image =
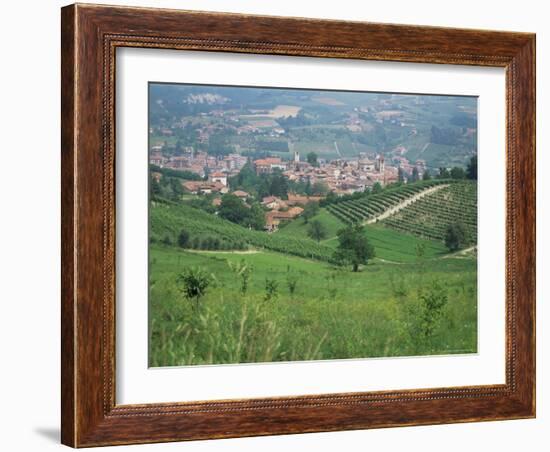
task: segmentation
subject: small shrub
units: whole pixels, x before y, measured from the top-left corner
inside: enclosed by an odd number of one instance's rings
[[[422,317],[423,331],[425,337],[431,337],[439,324],[445,307],[447,303],[448,299],[447,291],[436,281],[434,281],[429,289],[424,293],[419,294],[423,309]]]
[[[252,266],[246,263],[243,258],[239,263],[233,263],[228,260],[228,266],[240,280],[240,290],[241,294],[245,295],[247,293],[252,272]]]
[[[185,269],[179,277],[179,281],[182,285],[182,291],[185,298],[193,303],[195,309],[199,309],[200,300],[205,294],[212,280],[212,276],[200,268],[189,267]]]
[[[179,234],[178,237],[178,243],[179,247],[184,248],[188,247],[190,239],[190,235],[189,234],[186,230],[182,229]]]
[[[298,281],[298,277],[288,269],[287,274],[286,281],[290,296],[293,297],[295,293],[297,286]]]
[[[278,296],[278,283],[276,280],[272,279],[266,278],[265,285],[265,291],[264,300],[267,301],[275,300]]]

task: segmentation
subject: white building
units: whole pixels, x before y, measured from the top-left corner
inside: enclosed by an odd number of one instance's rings
[[[219,172],[215,172],[211,174],[210,173],[209,180],[211,182],[218,182],[225,186],[227,186],[227,175],[223,173]]]

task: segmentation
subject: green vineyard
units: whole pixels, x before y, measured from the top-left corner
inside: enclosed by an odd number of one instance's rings
[[[185,230],[190,235],[191,239],[198,237],[215,237],[224,243],[244,243],[250,246],[312,259],[330,262],[333,258],[333,249],[309,239],[297,238],[275,234],[268,234],[262,231],[250,230],[198,209],[183,205],[176,205],[171,203],[153,202],[150,208],[150,241],[155,244],[164,242],[175,243],[181,230]]]
[[[440,185],[446,185],[417,199],[405,207],[386,218],[381,220],[381,224],[398,231],[412,234],[427,239],[440,241],[444,240],[446,228],[450,224],[460,222],[465,226],[468,244],[473,244],[477,243],[477,186],[475,182],[450,180],[430,180],[386,188],[383,192],[366,196],[359,199],[345,201],[327,206],[327,210],[338,219],[347,224],[366,222],[376,218],[390,209],[411,198],[425,190]]]
[[[473,182],[461,182],[455,183],[422,197],[410,205],[381,222],[386,226],[399,231],[406,232],[425,238],[435,240],[444,240],[446,229],[449,224],[461,223],[465,226],[467,243],[472,244],[477,243],[477,184]]]
[[[429,180],[427,181],[419,181],[414,183],[387,188],[380,193],[368,195],[358,199],[350,200],[330,205],[328,207],[329,212],[345,223],[349,224],[354,223],[367,221],[378,216],[387,210],[399,204],[424,190],[443,184],[448,184],[454,181],[444,180]]]

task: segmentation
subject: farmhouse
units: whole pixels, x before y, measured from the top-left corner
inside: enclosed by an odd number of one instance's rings
[[[282,221],[287,221],[291,220],[295,218],[302,213],[304,209],[300,207],[293,207],[286,211],[280,211],[274,210],[266,213],[265,218],[265,229],[269,232],[275,232],[279,226]]]
[[[186,181],[182,183],[183,188],[188,192],[192,194],[227,193],[228,190],[226,186],[219,182],[192,181]]]
[[[264,197],[261,203],[263,206],[271,210],[280,210],[285,208],[289,206],[286,202],[275,196],[267,196],[269,197]]]
[[[211,174],[210,174],[208,180],[209,178],[209,181],[214,183],[218,182],[222,184],[223,186],[227,186],[227,175],[223,173],[219,172],[215,172]]]
[[[246,192],[241,190],[237,190],[232,193],[232,194],[244,201],[246,201],[247,198],[250,197],[249,193]]]

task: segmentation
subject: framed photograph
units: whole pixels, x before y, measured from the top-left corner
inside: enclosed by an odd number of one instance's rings
[[[62,443],[79,447],[524,418],[535,417],[535,38],[534,34],[76,4],[62,8]]]

